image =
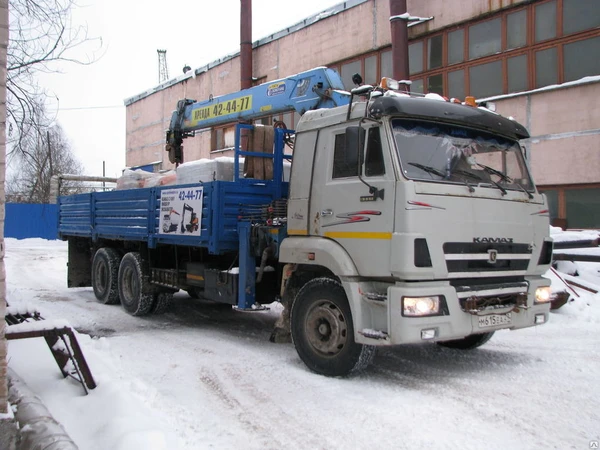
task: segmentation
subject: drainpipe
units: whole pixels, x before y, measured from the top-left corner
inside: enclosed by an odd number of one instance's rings
[[[408,20],[398,19],[393,19],[391,23],[392,57],[392,67],[393,73],[391,77],[399,81],[409,79],[409,64],[408,41]],[[390,0],[390,17],[398,16],[407,13],[407,0]],[[383,77],[388,74],[382,74]]]
[[[240,33],[240,58],[241,80],[241,89],[247,89],[252,87],[252,4],[252,0],[241,0]]]

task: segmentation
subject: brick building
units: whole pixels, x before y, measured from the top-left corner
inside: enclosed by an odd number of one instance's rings
[[[468,95],[487,101],[487,106],[506,116],[512,116],[527,127],[532,137],[523,143],[538,187],[548,195],[553,223],[572,228],[600,228],[600,86],[600,1],[593,0],[408,0],[408,12],[423,19],[409,25],[409,60],[413,92],[433,92],[461,99]],[[382,76],[391,76],[390,0],[350,0],[253,43],[253,75],[260,84],[319,66],[337,68],[348,88],[352,88],[351,75],[359,71],[367,83],[376,85]],[[162,160],[162,169],[172,168],[164,151],[164,134],[177,101],[183,98],[201,100],[239,90],[240,82],[240,63],[238,54],[211,63],[126,100],[126,163],[131,167]],[[187,161],[231,154],[234,128],[232,124],[203,132],[185,142]],[[296,113],[261,119],[264,124],[278,118],[293,128],[299,119]]]

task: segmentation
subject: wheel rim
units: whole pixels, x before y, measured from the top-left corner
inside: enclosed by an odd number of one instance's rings
[[[326,355],[334,355],[340,352],[346,344],[348,337],[348,333],[346,321],[344,316],[340,309],[334,304],[328,301],[323,301],[314,305],[308,312],[305,324],[307,338],[312,347],[319,352]]]
[[[99,265],[97,273],[98,283],[98,289],[102,296],[105,292],[106,292],[108,284],[108,270],[107,266],[105,262],[103,262]]]
[[[135,272],[132,268],[128,267],[124,269],[123,278],[123,299],[127,304],[132,305],[137,296],[139,289],[137,277],[135,276]]]

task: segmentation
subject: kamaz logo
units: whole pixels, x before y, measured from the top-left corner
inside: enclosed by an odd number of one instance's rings
[[[493,237],[475,237],[477,238],[473,238],[473,242],[476,243],[513,243],[513,238],[505,238],[501,237],[497,238]]]

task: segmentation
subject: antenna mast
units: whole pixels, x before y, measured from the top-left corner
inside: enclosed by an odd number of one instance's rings
[[[166,56],[166,50],[157,49],[158,57],[158,84],[163,83],[169,79],[167,63]]]

